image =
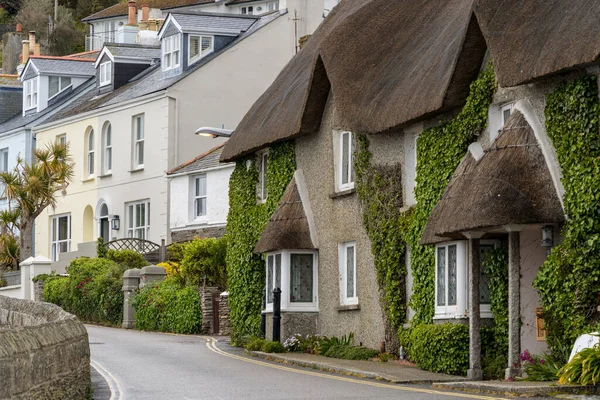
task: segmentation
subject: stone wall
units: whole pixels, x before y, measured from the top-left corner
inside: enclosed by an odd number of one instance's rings
[[[217,226],[215,227],[209,227],[188,229],[184,230],[172,231],[171,234],[171,238],[173,243],[184,242],[192,240],[196,238],[219,238],[225,235],[225,226]]]
[[[0,296],[0,399],[85,399],[90,390],[90,352],[87,332],[84,326],[74,316],[51,304],[16,299]]]
[[[283,342],[290,337],[297,334],[304,336],[312,334],[319,334],[319,314],[315,312],[287,312],[283,311],[281,314],[280,336],[281,342]],[[266,326],[265,337],[268,341],[273,339],[273,312],[266,312]]]
[[[232,334],[230,319],[230,309],[228,301],[228,293],[223,293],[220,295],[219,312],[219,336],[228,336]]]
[[[219,327],[213,327],[213,296],[221,292],[222,291],[215,287],[204,287],[200,289],[201,302],[202,310],[202,323],[201,334],[217,334],[219,331]]]

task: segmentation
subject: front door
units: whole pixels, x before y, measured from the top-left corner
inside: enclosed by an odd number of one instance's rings
[[[103,243],[106,243],[110,241],[110,225],[108,217],[104,217],[100,219],[100,234],[103,240]]]

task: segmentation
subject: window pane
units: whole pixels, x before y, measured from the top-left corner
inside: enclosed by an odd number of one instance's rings
[[[437,306],[445,306],[445,266],[446,260],[445,247],[438,247],[437,252]]]
[[[112,142],[112,129],[111,125],[108,125],[106,131],[106,144],[107,146],[111,146]]]
[[[48,94],[50,98],[59,92],[59,77],[55,76],[50,76],[49,79],[49,92]]]
[[[277,254],[275,257],[275,287],[282,289],[281,288],[281,254]]]
[[[61,77],[61,86],[60,90],[62,90],[71,85],[71,78],[69,77]]]
[[[274,264],[273,266],[274,257],[272,256],[268,256],[267,261],[268,259],[267,270],[267,299],[268,303],[272,303],[273,301],[273,272]]]
[[[506,124],[511,114],[511,109],[509,108],[503,110],[503,124]]]
[[[108,148],[106,152],[106,160],[107,164],[106,165],[107,171],[110,171],[112,168],[112,148]]]
[[[313,292],[313,254],[291,254],[290,259],[291,263],[290,280],[291,293],[290,294],[290,302],[312,302]]]
[[[456,305],[457,299],[457,245],[452,245],[448,247],[448,305],[452,306]]]
[[[141,204],[139,204],[140,224],[137,226],[143,227],[147,224],[145,222],[146,216],[145,204],[143,203]]]
[[[354,168],[353,164],[354,148],[354,141],[350,132],[349,135],[350,146],[349,153],[349,163],[350,177],[349,179],[350,183],[354,182]]]
[[[58,240],[67,240],[68,238],[69,226],[68,227],[69,221],[68,217],[64,216],[66,217],[60,217],[58,220]]]
[[[133,218],[134,220],[133,213],[133,205],[130,205],[128,208],[129,213],[128,224],[128,228],[133,228]]]
[[[342,133],[342,157],[341,184],[345,184],[349,183],[348,175],[349,175],[349,133]]]
[[[481,245],[480,248],[481,272],[480,275],[480,304],[491,304],[490,289],[490,278],[487,272],[485,260],[487,254],[495,249],[493,245]]]
[[[350,298],[355,297],[354,285],[355,273],[354,247],[354,246],[346,246],[346,267],[347,271],[346,275],[347,289],[347,297]]]
[[[205,216],[206,214],[206,198],[199,198],[195,200],[196,210],[196,216]]]
[[[189,56],[191,59],[197,57],[200,53],[200,38],[196,36],[190,36],[190,54]]]
[[[68,243],[66,242],[62,242],[58,243],[58,249],[59,253],[64,253],[68,251]]]
[[[198,180],[199,185],[198,186],[198,195],[201,196],[206,196],[206,177],[205,175],[199,177]]]
[[[136,159],[137,165],[143,165],[144,163],[144,149],[143,142],[144,141],[136,143],[137,161]]]
[[[211,49],[212,45],[212,37],[202,37],[202,53],[203,55]]]

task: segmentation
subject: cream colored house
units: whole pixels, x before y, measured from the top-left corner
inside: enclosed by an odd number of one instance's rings
[[[262,16],[218,16],[218,22],[227,19],[227,29],[220,29],[210,14],[170,14],[159,33],[162,47],[122,44],[106,45],[97,60],[96,88],[34,130],[39,147],[63,137],[70,144],[76,170],[74,180],[55,208],[46,210],[36,221],[36,252],[56,259],[58,252],[73,250],[78,243],[93,241],[100,236],[106,241],[128,237],[142,238],[157,243],[171,240],[168,184],[166,172],[220,144],[224,139],[212,139],[193,135],[199,126],[212,126],[233,129],[253,103],[272,82],[295,52],[295,29],[286,9]],[[141,74],[134,66],[145,65]],[[295,0],[299,5],[309,0]]]

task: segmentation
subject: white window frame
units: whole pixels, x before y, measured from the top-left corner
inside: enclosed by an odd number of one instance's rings
[[[283,290],[282,286],[282,265],[283,253],[269,253],[266,257],[266,287],[265,299],[266,309],[272,311],[273,307],[273,290],[277,287]],[[279,267],[279,278],[277,275],[277,267]]]
[[[38,78],[40,77],[35,77],[25,82],[26,95],[25,110],[31,110],[29,109],[37,108],[38,104]]]
[[[265,203],[268,197],[267,182],[267,174],[269,153],[267,149],[258,153],[258,166],[259,180],[257,188],[257,198],[259,203]]]
[[[404,137],[405,168],[403,175],[405,187],[404,194],[404,205],[407,207],[413,206],[417,203],[415,193],[414,191],[416,186],[417,170],[417,163],[418,153],[417,155],[418,138],[423,129],[422,123],[416,126],[405,130]]]
[[[49,100],[57,96],[63,91],[67,88],[72,85],[72,82],[70,77],[65,77],[53,75],[54,76],[48,76],[48,90]],[[57,92],[53,94],[50,93],[50,82],[53,78],[57,78],[58,82]],[[67,81],[68,79],[68,84],[66,83]]]
[[[353,166],[354,158],[354,136],[352,132],[348,131],[338,131],[336,137],[337,159],[334,164],[336,168],[336,191],[339,192],[354,189],[355,185],[354,178],[354,164]],[[346,174],[344,174],[344,155],[348,156],[348,169]],[[344,137],[348,135],[348,149],[344,150]],[[347,178],[347,182],[343,181]]]
[[[270,12],[279,10],[279,2],[277,1],[273,1],[275,2],[271,2],[267,3],[267,11]]]
[[[111,84],[112,80],[112,68],[111,61],[108,61],[101,63],[99,67],[99,86],[101,87],[106,86]]]
[[[132,117],[132,135],[133,147],[132,151],[133,155],[133,169],[135,170],[144,169],[145,153],[145,114],[139,114]],[[138,124],[138,120],[142,120],[140,124]]]
[[[181,34],[179,33],[174,35],[164,38],[161,45],[162,51],[162,69],[165,71],[177,68],[181,65]]]
[[[283,250],[281,251],[267,253],[265,262],[266,276],[268,280],[268,273],[269,263],[268,265],[269,256],[281,255],[281,310],[293,312],[319,312],[318,295],[318,252],[315,250]],[[291,256],[298,254],[309,254],[313,256],[312,297],[312,302],[292,302],[290,298],[291,290]],[[269,296],[266,292],[266,312],[272,312],[273,308],[273,302],[269,303]],[[267,289],[269,287],[267,282],[265,281]],[[275,278],[275,273],[272,274],[273,278]],[[274,279],[273,285],[276,284]]]
[[[126,234],[128,238],[138,238],[148,240],[149,235],[150,223],[150,202],[151,201],[147,200],[132,202],[126,204]],[[136,219],[137,213],[140,208],[137,207],[143,205],[144,205],[144,224],[140,225],[136,225]],[[143,237],[137,235],[141,230]]]
[[[9,166],[9,148],[8,147],[0,149],[0,172],[8,172]],[[5,186],[4,184],[0,184],[0,197],[1,199],[5,199],[7,198],[5,190]]]
[[[51,233],[50,238],[50,250],[51,256],[53,261],[57,261],[60,253],[59,246],[62,242],[67,244],[67,251],[65,252],[70,252],[71,246],[71,214],[59,214],[51,217],[50,222],[50,229]],[[61,218],[67,218],[68,227],[66,239],[58,239],[59,233],[59,224]]]
[[[102,134],[102,172],[105,176],[112,173],[112,163],[113,159],[112,148],[112,126],[109,121],[104,127]]]
[[[88,133],[86,139],[86,154],[87,160],[86,164],[87,170],[87,178],[93,178],[95,173],[95,138],[94,129],[91,129]]]
[[[208,182],[206,174],[202,174],[193,176],[193,215],[194,219],[198,219],[207,216],[207,202]],[[204,201],[204,214],[198,213],[198,208],[197,203]],[[202,177],[204,180],[204,194],[200,193],[200,188],[199,184]]]
[[[490,142],[493,143],[496,138],[497,138],[504,127],[507,121],[504,117],[504,113],[508,111],[512,114],[514,107],[514,103],[505,103],[501,104],[496,104],[491,106],[488,112],[488,116],[490,131]]]
[[[59,144],[66,146],[67,144],[67,139],[66,132],[65,134],[61,134],[56,136],[56,143]]]
[[[191,65],[214,51],[214,36],[202,35],[192,35],[190,34],[188,38],[188,65]],[[192,51],[192,38],[198,38],[198,55],[191,57]],[[210,39],[210,47],[205,50],[202,49],[202,43],[204,39]]]
[[[338,257],[339,263],[340,301],[340,305],[355,305],[359,304],[358,292],[358,281],[356,253],[356,242],[347,242],[339,245],[339,253]],[[353,296],[348,296],[347,286],[348,280],[348,259],[347,257],[349,248],[352,248],[353,254]]]

